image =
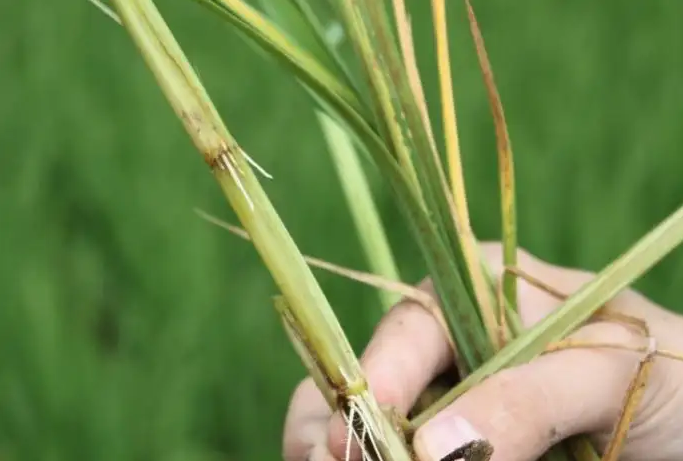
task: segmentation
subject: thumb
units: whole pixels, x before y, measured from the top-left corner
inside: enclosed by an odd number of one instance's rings
[[[637,355],[622,351],[591,349],[572,349],[541,356],[527,364],[504,370],[490,377],[466,393],[416,431],[414,442],[415,451],[421,461],[438,461],[461,446],[477,439],[486,439],[494,446],[492,461],[528,461],[538,459],[553,445],[565,438],[581,433],[609,432],[620,411],[624,396],[638,361]],[[638,337],[620,324],[596,323],[582,328],[574,335],[584,340],[639,344]],[[579,286],[586,281],[587,275],[549,265],[536,261],[536,274],[547,281],[549,275],[559,287]],[[520,309],[537,320],[549,311],[548,306],[539,307],[538,293],[531,290],[520,290]]]

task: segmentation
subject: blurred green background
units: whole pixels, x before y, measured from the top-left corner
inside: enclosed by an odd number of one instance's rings
[[[0,454],[1,460],[162,460],[183,461],[279,459],[282,424],[290,393],[304,373],[270,305],[274,284],[250,245],[199,219],[192,211],[195,205],[234,222],[234,216],[125,32],[83,0],[63,2],[24,0],[4,3],[0,17]],[[683,3],[663,0],[648,3],[582,0],[568,3],[534,0],[521,4],[493,0],[476,5],[505,106],[516,155],[521,245],[548,261],[598,270],[682,203],[683,88]],[[306,94],[283,70],[262,58],[218,18],[191,1],[159,1],[159,5],[237,139],[276,179],[263,184],[302,251],[351,267],[367,269],[330,159]],[[500,235],[495,145],[489,111],[460,2],[450,2],[451,39],[461,134],[473,224],[480,239],[495,239]],[[319,279],[359,353],[380,315],[374,290],[319,272]],[[425,269],[381,178],[368,169],[405,281],[417,282]],[[659,303],[678,309],[683,254],[676,251],[636,286]],[[411,2],[415,33],[428,99],[437,101],[428,1]],[[440,108],[433,103],[432,113],[436,121]]]

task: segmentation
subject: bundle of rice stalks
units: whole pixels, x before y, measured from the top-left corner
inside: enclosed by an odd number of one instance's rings
[[[517,237],[513,154],[502,107],[472,4],[464,1],[495,125],[498,154],[505,273],[500,287],[495,284],[482,258],[470,223],[460,153],[444,0],[432,1],[445,150],[435,140],[415,56],[409,14],[402,0],[394,0],[390,7],[376,0],[332,0],[337,34],[350,40],[356,59],[352,66],[341,58],[336,41],[307,0],[262,0],[263,12],[240,0],[196,0],[229,23],[264,54],[284,65],[309,93],[340,175],[360,236],[375,274],[362,274],[302,255],[258,182],[258,174],[268,176],[231,135],[152,0],[113,0],[113,9],[97,4],[126,28],[245,229],[229,228],[251,240],[281,291],[273,303],[294,346],[332,408],[341,411],[367,460],[412,461],[411,436],[415,429],[464,392],[499,370],[529,361],[540,354],[569,347],[620,347],[616,345],[579,344],[562,339],[591,318],[603,304],[658,262],[683,240],[683,208],[679,209],[572,296],[564,296],[562,306],[531,329],[523,330],[517,310],[516,278],[521,275],[538,286],[545,286],[516,269]],[[452,342],[459,383],[410,420],[396,424],[391,414],[379,408],[333,310],[310,270],[311,263],[389,291],[383,305],[390,306],[399,293],[419,301],[442,322]],[[438,296],[438,303],[423,291],[402,284],[364,175],[362,156],[380,171],[421,251]],[[657,349],[648,347],[625,401],[625,407],[603,459],[616,460]],[[587,439],[580,437],[563,442],[545,455],[548,460],[590,460],[599,458]],[[446,459],[487,460],[492,449],[484,440],[452,452]]]

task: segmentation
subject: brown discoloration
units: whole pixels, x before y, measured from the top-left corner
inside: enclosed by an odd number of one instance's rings
[[[515,196],[514,162],[510,139],[502,103],[494,78],[491,66],[480,29],[470,0],[466,0],[467,11],[470,28],[489,100],[495,128],[499,165],[499,179],[501,191],[501,207],[503,230],[503,240],[506,244],[504,248],[504,260],[506,265],[516,265],[517,227]],[[516,306],[517,294],[516,279],[508,273],[503,273],[502,282],[512,307]]]
[[[218,147],[215,151],[206,151],[202,152],[205,163],[214,171],[228,171],[232,173],[238,173],[243,174],[243,170],[239,166],[235,159],[234,153],[235,149],[231,149],[225,141],[222,139]]]
[[[204,161],[212,170],[216,169],[216,165],[215,163],[216,159],[209,154],[211,153],[205,152],[201,152]]]
[[[591,322],[609,321],[620,324],[633,330],[638,334],[646,338],[651,336],[648,324],[643,320],[624,313],[618,312],[606,306],[602,306],[591,318]]]
[[[617,423],[614,429],[612,437],[604,453],[602,461],[617,461],[625,444],[629,430],[637,409],[642,400],[653,365],[657,350],[655,341],[651,338],[651,346],[647,354],[641,361],[636,374],[630,383],[624,399],[623,407]]]
[[[387,416],[395,430],[399,433],[405,444],[407,440],[406,434],[409,427],[409,420],[393,406],[387,406],[382,409],[385,415]]]
[[[193,112],[181,112],[180,117],[184,124],[190,132],[196,133],[196,135],[201,135],[202,129],[202,120],[201,116]],[[212,152],[204,149],[198,145],[200,152],[205,163],[213,170],[217,169],[217,158]]]
[[[206,164],[214,171],[235,171],[242,172],[234,157],[235,153],[240,149],[232,142],[230,146],[225,140],[220,140],[218,147],[214,149],[202,149],[201,154]],[[203,120],[199,114],[192,112],[182,112],[180,117],[189,130],[201,136]],[[212,130],[216,133],[219,133],[215,126],[211,126]]]
[[[475,440],[455,450],[444,457],[439,461],[454,461],[458,460],[471,461],[489,461],[491,458],[494,450],[492,445],[487,440]]]
[[[201,116],[194,112],[190,113],[186,112],[182,112],[180,116],[186,126],[192,131],[198,133],[196,134],[201,134],[202,128],[202,120]]]
[[[368,391],[368,385],[365,379],[361,378],[351,382],[347,382],[343,388],[339,388],[338,392],[346,396],[356,396]]]
[[[552,445],[553,445],[561,441],[562,439],[560,431],[553,425],[549,430],[548,440],[550,440]]]

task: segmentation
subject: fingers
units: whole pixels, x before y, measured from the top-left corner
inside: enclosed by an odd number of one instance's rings
[[[622,352],[609,352],[590,350],[568,350],[540,357],[527,364],[498,373],[465,394],[418,430],[413,442],[420,461],[438,461],[450,452],[473,439],[484,438],[490,441],[495,449],[492,461],[529,461],[537,459],[551,446],[570,435],[609,430],[619,413],[623,397],[639,357]],[[606,324],[594,324],[581,331],[582,339],[621,342],[634,342],[634,335],[620,327]]]
[[[406,414],[414,404],[425,387],[439,374],[453,364],[453,352],[449,345],[446,334],[441,325],[425,308],[411,301],[404,301],[394,306],[382,320],[376,329],[372,339],[361,358],[361,363],[365,371],[370,387],[380,404],[392,405],[401,413]],[[432,282],[424,282],[420,288],[433,293]]]

